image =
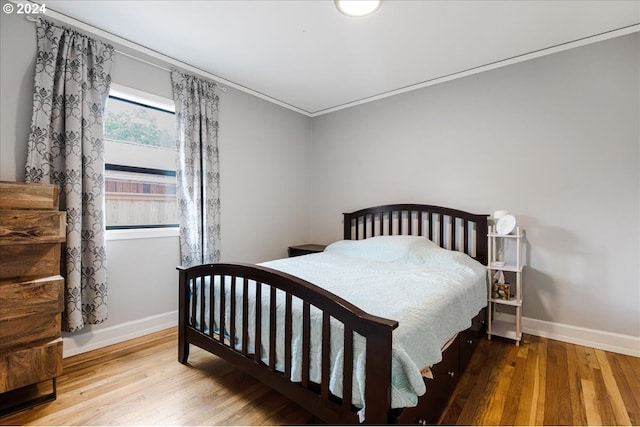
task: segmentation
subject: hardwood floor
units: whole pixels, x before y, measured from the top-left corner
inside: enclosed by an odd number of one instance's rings
[[[640,425],[640,358],[613,353],[533,336],[525,335],[523,344],[519,347],[512,345],[509,341],[485,340],[481,342],[470,366],[461,379],[440,421],[445,424],[506,425]]]
[[[65,359],[64,372],[58,382],[58,400],[0,419],[0,424],[19,425],[272,425],[313,423],[313,416],[272,390],[235,369],[222,360],[192,346],[188,367],[177,362],[177,334],[174,328],[124,343]],[[523,343],[519,348],[508,341],[483,339],[440,420],[444,424],[513,425],[640,425],[640,359],[526,335]]]

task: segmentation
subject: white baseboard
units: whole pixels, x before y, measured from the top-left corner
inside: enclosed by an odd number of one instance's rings
[[[636,337],[580,327],[523,317],[522,320],[522,328],[523,332],[528,334],[598,349],[623,354],[640,357],[640,337]],[[505,313],[500,314],[500,318],[514,323],[515,316]]]
[[[178,324],[178,311],[174,311],[157,315],[141,319],[103,328],[98,325],[89,327],[87,332],[81,332],[77,334],[63,334],[63,357],[68,357],[104,347],[173,327]]]

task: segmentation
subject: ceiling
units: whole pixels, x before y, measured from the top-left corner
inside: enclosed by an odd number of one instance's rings
[[[202,70],[241,88],[247,88],[292,109],[313,116],[374,98],[407,90],[471,70],[515,60],[525,55],[553,52],[554,48],[599,35],[596,40],[626,32],[640,31],[640,1],[453,1],[383,0],[382,6],[372,15],[362,18],[350,18],[337,11],[332,0],[187,1],[47,0],[45,7]]]

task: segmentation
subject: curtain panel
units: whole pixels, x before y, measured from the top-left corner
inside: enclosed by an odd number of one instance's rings
[[[218,140],[218,114],[219,100],[216,83],[174,71],[171,75],[176,112],[177,140],[177,157],[176,164],[177,194],[180,228],[180,247],[181,265],[185,267],[206,263],[218,262],[220,258],[220,186]]]
[[[110,75],[115,48],[77,32],[42,19],[36,21],[37,52],[35,68],[32,124],[29,138],[26,168],[26,182],[56,183],[61,188],[60,207],[67,212],[67,226],[66,247],[63,251],[63,274],[65,278],[65,308],[63,314],[64,329],[71,332],[80,330],[87,324],[96,324],[107,320],[107,274],[104,217],[104,165],[103,114],[111,82]]]

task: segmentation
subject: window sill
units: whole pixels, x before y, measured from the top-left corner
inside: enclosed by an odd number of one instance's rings
[[[143,239],[156,238],[179,237],[179,227],[173,227],[171,228],[144,228],[136,229],[114,230],[106,230],[106,241],[123,240],[130,240]]]

